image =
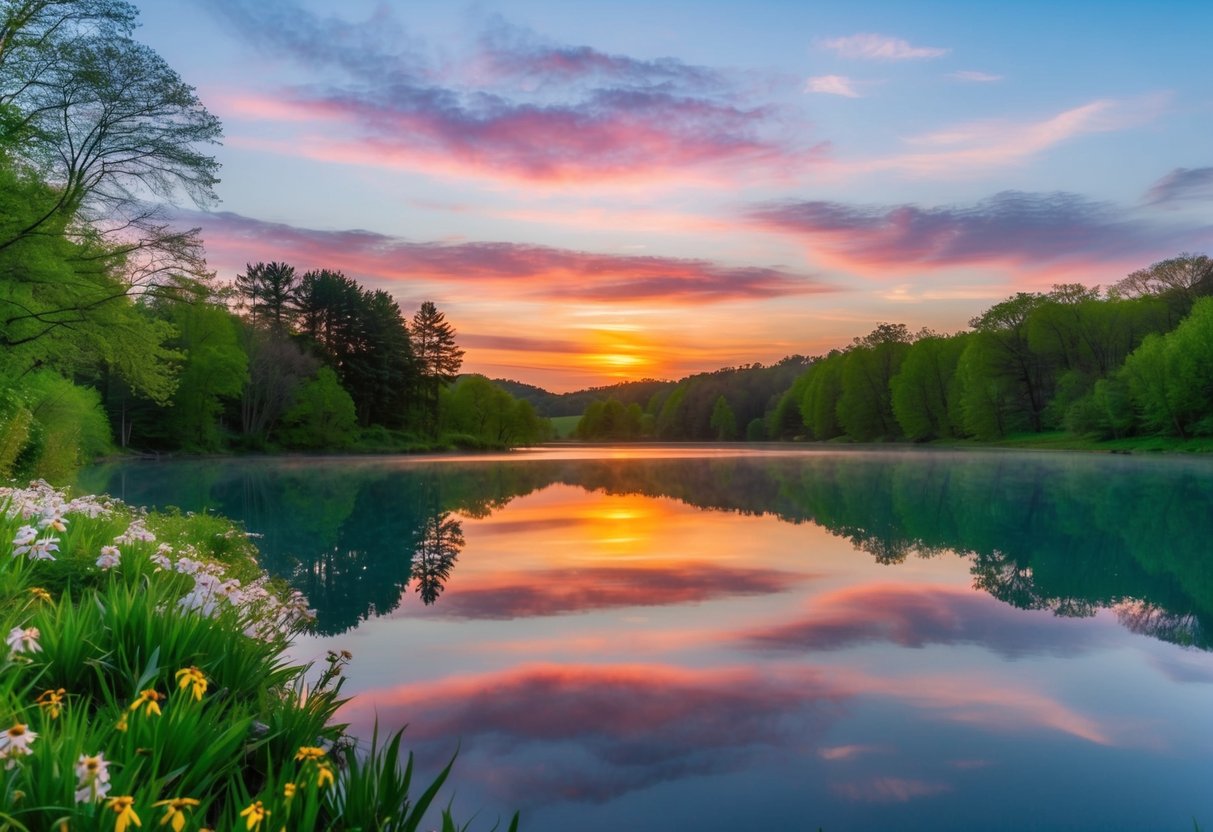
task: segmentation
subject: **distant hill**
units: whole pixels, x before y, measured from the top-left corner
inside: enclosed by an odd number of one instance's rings
[[[644,380],[597,387],[568,393],[556,394],[539,387],[512,380],[495,379],[491,381],[517,398],[529,401],[541,417],[581,416],[592,402],[613,397],[626,405],[635,403],[644,408],[655,393],[672,390],[678,383],[670,381]]]

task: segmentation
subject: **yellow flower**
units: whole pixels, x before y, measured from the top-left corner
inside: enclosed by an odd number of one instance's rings
[[[241,817],[246,817],[246,830],[253,830],[260,826],[262,822],[271,812],[263,807],[262,801],[257,800],[240,813]]]
[[[317,747],[312,747],[305,746],[300,747],[295,757],[295,761],[317,761],[322,759],[325,755],[324,749]]]
[[[30,593],[36,600],[49,603],[53,600],[49,592],[40,587],[31,587],[29,590]]]
[[[128,729],[128,720],[127,715],[124,711],[115,725],[116,730],[125,733]]]
[[[132,823],[137,827],[141,827],[141,821],[133,809],[134,797],[129,795],[110,798],[105,806],[116,814],[114,832],[125,832],[128,825]]]
[[[185,810],[200,805],[198,799],[180,797],[154,802],[153,807],[165,806],[165,815],[159,825],[163,826],[171,823],[174,832],[181,832],[186,823]]]
[[[201,701],[203,695],[207,689],[208,683],[203,673],[195,666],[179,670],[175,675],[180,691],[189,688],[192,684],[192,692],[193,696],[196,701]]]
[[[334,775],[332,767],[327,764],[320,764],[317,768],[317,787],[321,788],[334,782]]]
[[[297,789],[295,782],[288,782],[284,784],[283,791],[284,796],[288,801],[295,796]]]
[[[62,687],[56,690],[45,690],[35,701],[43,711],[46,712],[51,719],[56,719],[60,715],[62,702],[66,692]]]
[[[145,714],[161,716],[161,711],[158,704],[164,697],[153,689],[146,689],[140,692],[134,703],[130,706],[129,710],[133,712],[137,711],[140,707],[144,707]]]

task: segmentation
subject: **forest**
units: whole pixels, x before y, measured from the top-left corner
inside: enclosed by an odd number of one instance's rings
[[[424,302],[408,319],[387,291],[367,289],[335,268],[298,272],[286,263],[252,263],[230,283],[207,270],[199,231],[178,229],[166,207],[186,200],[203,209],[215,204],[219,165],[209,151],[221,138],[221,123],[157,53],[132,38],[136,12],[127,2],[20,3],[4,13],[0,28],[0,479],[18,475],[64,481],[78,465],[114,449],[159,452],[442,448],[451,446],[498,447],[543,439],[548,427],[531,408],[477,376],[457,380],[464,353],[455,342],[455,330],[432,300]]]
[[[810,359],[794,355],[770,367],[756,365],[694,376],[654,393],[644,406],[608,395],[590,407],[577,428],[582,438],[649,438],[680,440],[835,440],[860,442],[962,440],[994,441],[1017,435],[1062,432],[1075,438],[1103,440],[1161,436],[1185,440],[1213,435],[1213,263],[1207,255],[1182,254],[1136,271],[1104,289],[1076,284],[1055,285],[1050,292],[1018,293],[972,319],[968,330],[948,335],[885,322],[845,347]]]

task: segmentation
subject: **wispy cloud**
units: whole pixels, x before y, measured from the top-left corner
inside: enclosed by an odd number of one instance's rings
[[[300,149],[313,158],[369,164],[386,162],[446,174],[488,176],[556,184],[592,180],[641,179],[723,169],[739,164],[766,166],[774,173],[812,155],[783,138],[772,105],[757,101],[718,71],[671,59],[641,60],[580,47],[547,44],[526,31],[495,20],[466,61],[425,62],[424,52],[385,8],[361,24],[319,17],[292,0],[216,0],[210,6],[246,38],[314,70],[324,70],[323,81],[274,92],[280,104],[262,109],[262,116],[337,120],[347,136],[312,136]]]
[[[1167,96],[1155,95],[1131,99],[1099,99],[1040,119],[1020,121],[998,119],[967,122],[936,131],[907,138],[904,142],[914,150],[880,158],[846,164],[858,171],[867,172],[894,170],[913,175],[933,176],[965,175],[974,169],[1003,167],[1021,163],[1058,145],[1084,135],[1122,130],[1148,123],[1161,113],[1167,102]]]
[[[1141,261],[1186,247],[1213,235],[1213,225],[1162,224],[1119,207],[1067,193],[1030,193],[1005,191],[970,206],[925,207],[909,204],[868,208],[826,201],[787,201],[761,205],[750,213],[751,220],[768,229],[796,235],[802,239],[815,256],[858,270],[917,269],[973,265],[999,265],[1041,269],[1063,263],[1093,266]]]
[[[804,88],[806,92],[828,94],[853,98],[861,97],[854,87],[854,82],[846,76],[834,75],[816,76],[808,78]]]
[[[184,213],[181,219],[201,226],[211,262],[235,270],[248,261],[283,259],[302,268],[335,268],[360,278],[370,278],[382,284],[428,281],[457,285],[477,284],[482,292],[496,286],[512,300],[570,300],[632,303],[639,299],[704,303],[746,298],[763,298],[833,291],[833,287],[809,275],[795,273],[776,267],[729,266],[705,260],[654,256],[615,255],[508,242],[417,242],[365,230],[325,231],[257,220],[228,212],[212,213]]]
[[[966,70],[960,70],[950,74],[950,77],[959,80],[980,83],[989,83],[1001,81],[1004,76],[980,71]]]
[[[937,58],[947,54],[950,50],[946,48],[915,46],[903,39],[875,33],[859,33],[854,35],[816,41],[820,47],[833,51],[843,58],[890,61],[896,61]]]
[[[1147,192],[1146,200],[1149,204],[1157,206],[1172,206],[1182,203],[1213,201],[1213,167],[1195,168],[1196,169],[1177,168],[1156,182]]]

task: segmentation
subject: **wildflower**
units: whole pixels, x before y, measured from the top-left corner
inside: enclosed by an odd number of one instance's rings
[[[49,603],[53,602],[53,599],[49,592],[40,587],[31,587],[29,590],[30,594],[38,601]]]
[[[165,807],[165,815],[159,825],[163,826],[170,824],[174,832],[181,832],[186,823],[185,810],[199,805],[201,801],[191,798],[180,797],[154,802],[153,806],[157,807],[161,806]]]
[[[107,570],[119,566],[121,553],[117,546],[102,546],[100,555],[96,561],[96,565],[103,570]]]
[[[50,536],[36,541],[28,548],[28,558],[35,560],[56,560],[52,552],[59,551],[59,538]]]
[[[321,747],[315,747],[301,746],[295,756],[295,761],[318,761],[324,758],[326,752]]]
[[[29,746],[38,737],[37,733],[29,730],[27,725],[15,721],[13,726],[0,735],[0,758],[7,758],[6,768],[11,769],[15,764],[17,758],[31,753]]]
[[[24,525],[19,528],[13,539],[13,555],[17,556],[27,554],[37,538],[38,531],[34,526]]]
[[[134,798],[130,795],[110,798],[106,806],[116,814],[114,832],[124,832],[129,824],[133,822],[136,827],[142,826],[140,820],[133,808]]]
[[[31,653],[40,652],[42,648],[39,643],[40,631],[34,627],[24,629],[17,627],[12,629],[6,639],[6,643],[11,651],[19,653]]]
[[[260,826],[262,822],[271,812],[265,808],[260,800],[251,804],[240,813],[241,817],[246,817],[246,830],[253,830]]]
[[[61,515],[58,507],[48,507],[42,516],[38,524],[40,528],[44,529],[48,528],[61,533],[66,531],[66,522]]]
[[[155,542],[156,538],[154,534],[144,526],[145,521],[141,519],[137,519],[132,521],[125,532],[114,539],[114,543],[119,544],[127,544],[137,542]]]
[[[110,786],[110,778],[108,770],[108,763],[101,752],[94,756],[81,754],[76,764],[75,769],[78,781],[75,799],[77,803],[96,801],[103,799],[107,796]]]
[[[127,715],[124,711],[115,725],[115,729],[124,733],[128,730],[128,719]]]
[[[326,763],[318,764],[317,771],[317,787],[321,788],[334,782],[334,773],[331,765]]]
[[[167,571],[172,569],[172,562],[168,556],[172,554],[172,547],[166,543],[161,543],[154,554],[150,558],[151,562],[155,565],[158,571]]]
[[[283,793],[284,798],[289,801],[295,796],[297,789],[295,782],[288,782],[284,784]]]
[[[165,698],[153,689],[146,689],[140,692],[134,703],[130,706],[129,710],[135,712],[142,707],[144,708],[144,714],[161,716],[161,711],[158,703]]]
[[[57,719],[60,714],[63,700],[66,692],[64,688],[60,688],[55,690],[47,689],[35,700],[39,707],[52,719]]]
[[[204,674],[195,666],[179,670],[175,675],[180,691],[189,688],[192,684],[192,695],[196,701],[201,701],[203,694],[206,692],[208,684]]]

